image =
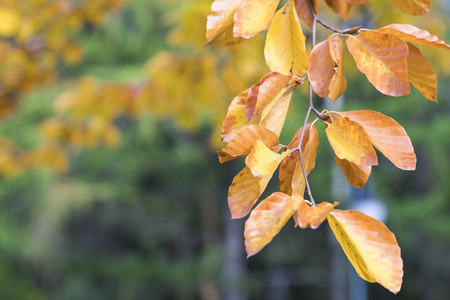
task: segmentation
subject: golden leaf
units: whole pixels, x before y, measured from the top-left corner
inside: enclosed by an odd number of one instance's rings
[[[288,0],[290,1],[276,13],[268,31],[264,51],[265,59],[267,64],[272,71],[276,71],[286,75],[303,75],[308,65],[308,58],[306,53],[305,42],[306,39],[301,29],[293,0]]]
[[[316,229],[322,224],[329,214],[333,208],[339,204],[336,200],[333,204],[328,202],[322,202],[315,206],[308,204],[302,197],[298,195],[294,195],[293,197],[298,197],[300,201],[300,205],[294,214],[294,220],[297,226],[303,229],[309,228]]]
[[[346,2],[343,0],[325,0],[325,1],[330,8],[343,19],[346,20],[348,19],[348,15],[352,5],[347,2]]]
[[[235,13],[240,4],[241,4],[242,0],[215,0],[212,4],[210,13],[207,18],[207,25],[206,38],[207,40],[205,45],[208,45],[215,41],[219,36],[226,32],[229,27],[232,27]]]
[[[362,126],[358,123],[353,121],[348,118],[344,117],[329,125],[327,127],[325,131],[329,141],[335,153],[339,158],[344,159],[361,166],[370,166],[377,165],[377,157],[369,137]]]
[[[369,282],[378,282],[393,293],[399,292],[402,284],[403,270],[403,262],[400,255],[400,249],[393,233],[382,223],[358,211],[352,210],[341,211],[339,210],[333,210],[329,215],[327,219],[334,234],[349,260],[360,277]]]
[[[430,9],[431,1],[432,0],[391,0],[394,5],[402,11],[410,15],[417,16],[425,14]]]
[[[328,40],[325,40],[316,45],[312,50],[309,58],[308,71],[308,79],[312,86],[315,93],[319,96],[323,98],[327,97],[329,93],[330,85],[331,80],[335,74],[335,62],[332,58],[330,54],[329,44]]]
[[[252,211],[249,218],[245,223],[245,229],[244,234],[247,257],[257,254],[260,251],[268,244],[269,244],[287,222],[299,205],[290,196],[280,192],[276,192],[265,199]]]
[[[296,11],[299,17],[310,27],[312,27],[313,22],[313,18],[314,18],[309,5],[309,0],[294,0],[295,4]],[[316,14],[317,16],[318,14],[318,1],[314,0],[312,0],[313,7]]]
[[[272,174],[268,176],[264,177],[254,177],[251,171],[247,166],[242,171],[235,176],[232,183],[229,188],[228,195],[228,202],[229,208],[233,218],[241,218],[247,215],[251,210],[253,206],[264,191],[266,187],[272,176]]]
[[[264,177],[273,174],[278,167],[281,161],[290,153],[289,149],[285,151],[280,154],[276,153],[267,147],[262,140],[258,140],[255,145],[251,152],[247,157],[245,162],[247,167],[252,171],[253,176],[258,177]]]
[[[329,92],[328,97],[334,101],[338,99],[345,91],[347,87],[347,82],[344,73],[343,66],[343,62],[344,48],[343,43],[339,36],[335,34],[328,36],[328,41],[331,58],[332,58],[336,65],[335,69],[335,73],[331,80],[329,88]]]
[[[347,179],[348,183],[357,188],[363,188],[369,177],[371,172],[371,166],[360,166],[350,162],[344,159],[340,159],[339,157],[335,156],[335,161],[337,165],[343,170],[343,172]]]
[[[272,19],[280,0],[243,0],[238,7],[234,17],[234,25],[233,32],[235,37],[240,37],[248,39],[254,36],[261,31],[267,29],[271,23]]]
[[[372,83],[377,90],[384,94],[392,96],[401,96],[409,94],[410,88],[407,76],[407,66],[406,57],[408,53],[408,48],[405,42],[394,35],[384,34],[374,31],[368,31],[355,36],[349,36],[346,41],[348,49],[357,64],[358,69],[367,76],[368,80]]]
[[[365,110],[353,111],[341,112],[341,114],[362,126],[375,147],[381,152],[397,167],[404,170],[415,170],[416,164],[416,156],[411,141],[403,127],[391,118],[375,111]]]

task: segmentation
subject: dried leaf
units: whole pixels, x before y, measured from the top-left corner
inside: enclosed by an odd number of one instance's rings
[[[250,154],[247,157],[245,162],[247,167],[250,169],[255,177],[264,177],[273,174],[278,167],[281,161],[290,153],[289,149],[285,151],[280,154],[276,153],[270,149],[265,145],[263,141],[258,140]]]
[[[229,28],[232,27],[234,19],[234,15],[242,0],[215,0],[212,4],[210,13],[207,18],[207,25],[206,38],[207,40],[205,45],[209,45],[213,42]]]
[[[300,198],[300,205],[294,214],[294,220],[297,226],[303,229],[309,228],[316,229],[322,224],[329,214],[333,208],[339,204],[336,200],[333,204],[328,202],[322,202],[315,206],[309,204],[301,197],[297,195],[292,196]]]
[[[348,118],[344,117],[329,125],[327,127],[325,131],[329,141],[335,153],[339,158],[344,159],[361,166],[370,166],[377,165],[377,157],[370,140],[363,127],[358,123],[353,121]]]
[[[259,124],[264,127],[274,132],[279,136],[282,130],[286,117],[292,95],[292,88],[288,88],[286,92],[278,99],[273,100],[268,106],[261,111],[261,118]]]
[[[402,11],[410,15],[417,16],[425,14],[430,8],[431,4],[431,0],[391,0],[394,5]]]
[[[272,19],[280,0],[243,0],[237,9],[236,13],[234,17],[234,28],[233,32],[235,37],[240,37],[248,39],[254,36],[261,31],[267,29],[271,23]]]
[[[276,71],[288,75],[302,75],[306,70],[308,64],[308,60],[306,52],[305,43],[306,39],[301,29],[293,0],[291,0],[277,12],[268,31],[264,51],[266,63],[272,71]]]
[[[257,254],[260,251],[268,244],[269,244],[287,222],[299,205],[297,204],[292,197],[280,192],[276,192],[265,199],[252,211],[249,218],[245,223],[245,229],[244,234],[247,257]]]
[[[347,179],[348,183],[357,188],[363,188],[369,177],[371,172],[371,166],[359,166],[344,159],[340,159],[339,157],[335,156],[335,161],[337,165],[342,169]]]
[[[309,5],[309,0],[294,0],[295,4],[296,11],[299,17],[310,27],[312,27],[313,21],[314,18]],[[314,0],[312,0],[313,7],[316,14],[317,16],[318,14],[318,1]]]
[[[251,210],[253,206],[264,191],[266,187],[272,176],[272,174],[268,176],[264,177],[254,177],[251,171],[247,166],[242,171],[235,176],[231,185],[228,192],[228,202],[229,208],[233,218],[241,218],[246,216]]]
[[[353,111],[341,112],[341,114],[356,122],[362,126],[375,147],[381,152],[397,167],[404,170],[414,170],[416,166],[416,156],[411,141],[403,127],[391,118],[375,111],[365,110]]]
[[[323,98],[327,97],[329,93],[330,84],[331,80],[335,73],[335,61],[331,58],[328,40],[325,40],[316,45],[312,51],[309,58],[308,71],[308,78],[312,86],[315,93],[319,96]]]
[[[346,20],[348,19],[348,15],[352,5],[348,3],[343,0],[325,0],[325,1],[330,8],[343,19]]]
[[[347,82],[344,73],[343,66],[343,62],[344,48],[343,43],[339,36],[335,34],[328,36],[328,41],[331,58],[332,58],[336,65],[335,69],[335,73],[331,80],[330,84],[328,97],[334,101],[338,99],[345,91],[347,87]]]
[[[251,125],[246,127],[240,132],[230,141],[228,145],[224,147],[221,151],[218,151],[218,155],[220,163],[223,163],[234,159],[240,157],[248,155],[252,150],[257,140],[261,140],[267,147],[271,147],[275,146],[279,144],[279,139],[277,135],[271,131],[258,125]]]
[[[398,293],[401,289],[403,273],[403,262],[400,255],[400,249],[393,233],[382,223],[358,211],[352,210],[341,211],[339,210],[333,210],[329,215],[327,219],[333,232],[349,260],[360,277],[367,281],[379,283],[393,293]]]
[[[359,70],[366,75],[368,79],[381,93],[392,96],[401,96],[409,94],[410,88],[407,76],[407,68],[406,57],[408,53],[408,48],[405,42],[399,38],[395,36],[387,34],[383,34],[375,31],[368,31],[355,36],[349,36],[346,41],[348,49],[354,58]]]

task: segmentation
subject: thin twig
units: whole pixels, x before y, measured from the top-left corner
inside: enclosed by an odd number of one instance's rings
[[[357,32],[361,27],[361,26],[349,28],[343,30],[337,29],[326,23],[319,18],[316,13],[310,0],[308,0],[308,1],[312,15],[313,15],[314,21],[312,22],[317,22],[321,24],[324,27],[330,30],[339,34],[353,34]]]

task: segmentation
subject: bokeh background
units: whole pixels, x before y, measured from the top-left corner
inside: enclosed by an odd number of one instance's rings
[[[446,50],[422,49],[438,74],[438,103],[427,101],[415,88],[409,96],[397,98],[383,96],[372,87],[347,56],[345,66],[349,86],[345,96],[335,103],[316,98],[317,107],[333,110],[372,109],[391,116],[405,128],[412,140],[418,158],[417,171],[411,172],[400,171],[381,155],[364,191],[349,188],[340,169],[333,167],[334,157],[322,131],[316,167],[309,177],[316,201],[341,201],[340,209],[371,204],[385,212],[385,223],[395,234],[402,251],[405,272],[403,288],[396,297],[377,284],[366,284],[357,277],[325,223],[317,230],[294,229],[292,220],[263,251],[247,260],[244,250],[243,232],[244,220],[232,220],[227,205],[227,188],[244,164],[242,159],[219,165],[215,151],[221,148],[220,127],[229,103],[234,96],[257,82],[268,71],[263,58],[264,32],[249,41],[228,47],[220,43],[203,48],[206,19],[212,0],[89,0],[7,0],[0,4],[0,275],[0,299],[11,299],[182,299],[223,300],[278,299],[387,300],[391,299],[444,300],[450,296],[450,61]],[[376,28],[392,23],[410,23],[428,30],[449,42],[449,1],[433,1],[431,10],[426,16],[410,17],[401,13],[387,0],[381,0],[352,10],[348,23],[340,20],[320,1],[321,17],[340,28],[361,24],[368,28]],[[303,122],[307,101],[305,88],[295,92],[281,140],[286,145]],[[265,194],[278,190],[276,173]],[[319,27],[319,41],[327,37],[327,32]],[[311,33],[302,22],[306,36]]]

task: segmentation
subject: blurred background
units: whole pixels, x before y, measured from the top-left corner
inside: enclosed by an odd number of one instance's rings
[[[340,201],[340,208],[369,207],[369,213],[376,211],[395,235],[401,248],[405,274],[403,287],[398,295],[393,295],[377,284],[366,284],[356,276],[326,223],[316,230],[295,229],[292,220],[263,251],[247,260],[244,248],[243,232],[245,220],[232,220],[227,205],[227,189],[232,179],[244,166],[243,158],[220,166],[215,151],[221,149],[220,134],[221,123],[234,96],[257,82],[268,71],[263,58],[264,32],[249,41],[226,47],[220,41],[215,45],[203,48],[206,18],[213,0],[127,0],[7,0],[0,3],[0,299],[200,299],[204,300],[297,299],[388,299],[447,300],[450,293],[450,62],[446,50],[421,48],[438,75],[438,103],[429,102],[415,88],[407,97],[395,98],[380,95],[347,57],[345,64],[348,87],[345,97],[335,102],[316,98],[317,107],[336,111],[372,109],[392,117],[405,128],[412,140],[418,159],[417,170],[413,172],[400,171],[381,155],[364,190],[351,189],[341,171],[333,167],[334,157],[319,124],[320,146],[315,170],[309,176],[316,201]],[[348,22],[341,21],[320,1],[321,17],[340,28],[362,24],[367,28],[376,28],[392,23],[412,23],[450,42],[448,31],[450,6],[448,1],[433,1],[430,12],[420,18],[404,15],[387,0],[381,0],[362,7],[353,7]],[[302,124],[308,100],[304,86],[295,93],[280,142],[288,144],[295,132]],[[276,173],[264,195],[278,190]],[[319,27],[319,41],[330,33]],[[306,25],[302,23],[305,35],[311,34]]]

